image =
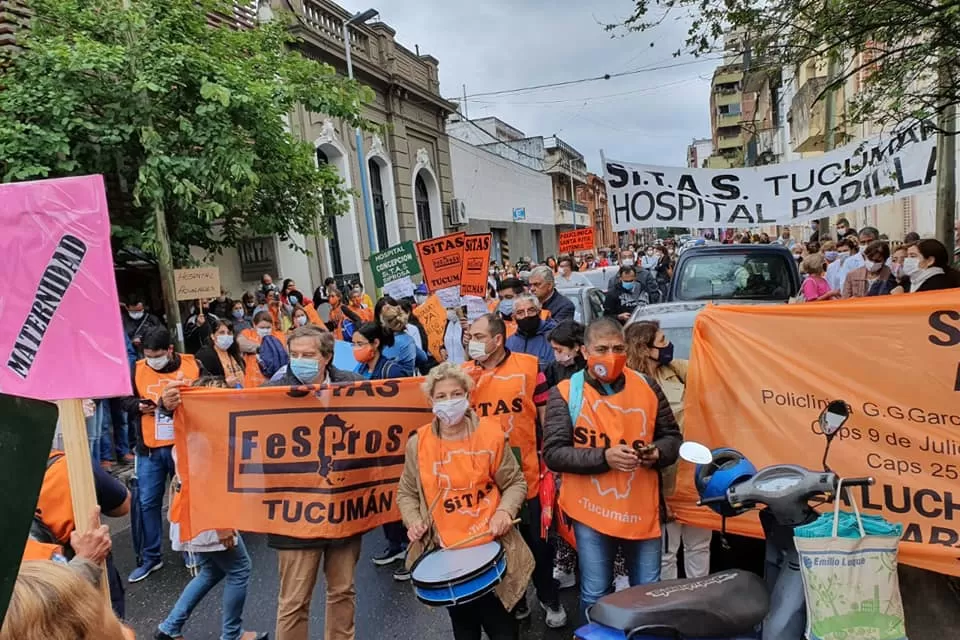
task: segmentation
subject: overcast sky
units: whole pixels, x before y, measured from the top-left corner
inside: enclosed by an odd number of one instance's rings
[[[709,137],[709,79],[718,61],[671,57],[686,32],[686,26],[673,20],[650,32],[614,38],[602,26],[626,18],[633,7],[631,0],[485,0],[481,2],[443,2],[436,0],[391,0],[377,6],[377,0],[339,0],[350,11],[379,8],[382,20],[397,31],[396,39],[411,50],[418,44],[422,54],[431,54],[440,61],[441,92],[450,99],[460,94],[465,83],[469,118],[497,116],[530,136],[556,134],[584,154],[591,171],[599,172],[601,147],[609,158],[653,164],[685,166],[686,148],[693,138]],[[474,94],[571,80],[638,69],[679,64],[683,65],[574,86],[499,96],[468,97]]]

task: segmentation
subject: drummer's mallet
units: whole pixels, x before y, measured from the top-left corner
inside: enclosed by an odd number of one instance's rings
[[[448,550],[458,548],[466,545],[491,533],[489,528],[485,531],[481,531],[455,543],[445,548]],[[518,518],[512,521],[510,525],[515,525],[520,523],[522,519]]]

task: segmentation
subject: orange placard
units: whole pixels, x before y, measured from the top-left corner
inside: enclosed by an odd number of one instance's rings
[[[184,484],[181,507],[181,524],[185,540],[204,530],[226,528],[307,538],[344,538],[399,519],[395,492],[403,469],[406,442],[410,434],[431,419],[430,407],[418,386],[423,379],[411,378],[316,387],[277,387],[246,390],[186,389],[175,418],[178,473]]]
[[[459,285],[464,257],[466,232],[459,232],[432,239],[424,240],[415,244],[423,275],[423,281],[430,293],[439,290]]]
[[[845,400],[854,412],[833,442],[828,463],[832,470],[845,477],[874,476],[875,486],[852,490],[861,508],[904,525],[900,562],[945,574],[960,575],[960,490],[960,290],[779,306],[710,306],[700,313],[695,323],[692,358],[685,396],[685,437],[714,447],[729,446],[739,449],[759,468],[773,464],[797,464],[819,470],[826,440],[818,432],[817,418],[829,400]],[[677,492],[669,502],[681,522],[718,529],[721,521],[713,512],[696,505],[692,465],[681,461]],[[730,532],[760,537],[761,531],[755,515],[727,519]]]
[[[429,351],[439,363],[442,359],[441,349],[444,345],[444,339],[447,323],[447,312],[437,295],[430,295],[424,303],[416,308],[413,312],[421,322],[427,335]]]
[[[571,254],[577,251],[592,251],[595,246],[595,232],[593,227],[577,229],[560,233],[558,237],[559,249],[559,254]]]
[[[474,234],[465,236],[465,248],[460,281],[461,288],[460,292],[462,296],[470,295],[485,298],[487,293],[487,285],[490,250],[492,238],[492,233]]]

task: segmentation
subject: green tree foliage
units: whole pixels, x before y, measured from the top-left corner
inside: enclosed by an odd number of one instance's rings
[[[960,66],[960,0],[875,0],[868,2],[853,0],[635,0],[635,12],[622,24],[608,27],[641,32],[676,18],[689,24],[687,36],[677,52],[711,57],[722,53],[724,37],[737,32],[748,43],[753,69],[763,65],[791,70],[812,62],[821,65],[818,75],[825,76],[826,61],[833,57],[837,71],[833,81],[824,86],[820,96],[843,85],[849,77],[861,79],[861,90],[849,98],[846,115],[848,123],[870,121],[890,125],[914,117],[929,117],[944,110],[946,106],[960,103],[960,82],[956,73]],[[938,64],[948,71],[937,80]]]
[[[210,14],[232,15],[232,3],[224,0],[132,0],[125,10],[120,0],[30,0],[36,16],[30,30],[20,35],[21,51],[0,63],[0,179],[5,182],[96,173],[105,174],[110,198],[115,247],[138,247],[155,256],[158,252],[154,212],[159,206],[165,211],[176,265],[188,264],[191,244],[215,253],[249,236],[276,234],[288,241],[290,232],[327,234],[331,217],[345,212],[349,196],[332,166],[316,167],[313,148],[287,132],[284,123],[296,104],[362,126],[361,106],[372,98],[370,90],[337,75],[332,67],[306,58],[293,50],[283,19],[251,29],[211,26]]]

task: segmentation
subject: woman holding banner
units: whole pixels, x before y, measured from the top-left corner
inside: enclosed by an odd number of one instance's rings
[[[459,367],[451,363],[442,363],[432,370],[422,387],[433,407],[434,419],[416,431],[407,441],[404,468],[396,497],[411,544],[406,563],[409,568],[424,553],[435,548],[475,546],[499,539],[506,553],[506,573],[494,591],[468,603],[448,607],[455,640],[474,640],[484,631],[491,640],[516,640],[519,636],[518,622],[510,612],[523,596],[533,572],[533,557],[513,522],[525,501],[527,486],[518,462],[508,449],[498,418],[481,418],[471,409],[470,396],[474,381]],[[460,497],[490,486],[481,509],[448,510],[435,507],[442,501],[460,502]],[[481,459],[490,463],[478,464]]]

